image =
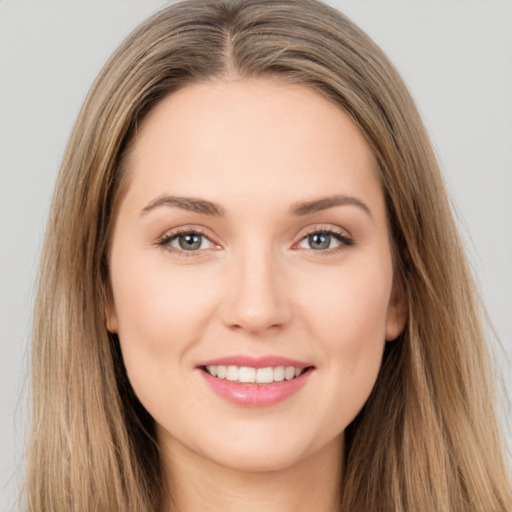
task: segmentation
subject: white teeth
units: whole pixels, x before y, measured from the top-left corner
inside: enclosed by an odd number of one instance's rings
[[[279,382],[284,380],[284,371],[285,371],[283,366],[279,366],[275,368],[274,367],[274,371],[273,380]]]
[[[256,370],[255,368],[247,367],[240,367],[239,372],[239,381],[241,382],[248,383],[252,383],[256,382]]]
[[[296,368],[291,366],[287,367],[282,366],[261,368],[245,367],[240,367],[233,365],[226,366],[222,365],[209,365],[204,368],[209,374],[220,379],[225,379],[233,382],[248,383],[266,384],[274,382],[280,382],[284,380],[290,380],[299,376],[303,373],[304,368]]]
[[[295,368],[293,367],[286,367],[284,373],[284,378],[287,380],[291,380],[295,375]]]
[[[209,365],[211,366],[206,366],[207,371],[213,376],[216,377],[217,375],[217,366],[213,365]]]
[[[265,383],[269,383],[273,382],[273,370],[270,366],[266,368],[261,368],[257,369],[256,376],[256,382],[261,384]]]
[[[239,367],[235,366],[227,366],[226,380],[233,381],[238,381],[239,379]]]

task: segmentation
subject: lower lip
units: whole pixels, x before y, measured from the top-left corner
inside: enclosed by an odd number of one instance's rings
[[[202,369],[199,370],[203,377],[214,392],[226,400],[239,406],[248,407],[265,407],[273,405],[282,401],[299,391],[307,382],[312,370],[310,369],[299,376],[288,381],[275,382],[267,384],[258,384],[234,382],[214,377]]]

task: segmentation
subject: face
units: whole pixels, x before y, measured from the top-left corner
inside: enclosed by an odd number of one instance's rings
[[[163,99],[144,121],[134,143],[129,166],[128,186],[117,211],[109,256],[112,302],[107,314],[109,331],[118,333],[128,376],[138,398],[155,420],[159,442],[170,457],[179,452],[234,468],[260,470],[285,468],[342,443],[344,430],[362,408],[376,382],[385,342],[398,336],[404,325],[400,295],[394,291],[392,259],[384,198],[372,155],[361,133],[345,113],[309,88],[267,80],[239,81],[193,84]]]

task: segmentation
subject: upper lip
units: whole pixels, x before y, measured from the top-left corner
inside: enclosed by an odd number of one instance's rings
[[[275,355],[269,355],[257,357],[246,355],[233,355],[200,362],[197,366],[200,367],[216,365],[261,368],[282,366],[289,367],[301,368],[301,369],[313,366],[312,364],[303,361]]]

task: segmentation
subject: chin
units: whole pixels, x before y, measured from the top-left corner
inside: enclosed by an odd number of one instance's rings
[[[271,449],[276,447],[271,447],[267,450],[262,450],[248,449],[242,452],[239,451],[219,454],[211,454],[208,458],[216,464],[225,468],[240,472],[253,473],[275,472],[287,470],[300,463],[305,454],[291,453],[279,450]]]
[[[321,454],[326,450],[336,454],[341,453],[343,434],[335,436],[308,433],[306,427],[301,425],[300,432],[295,433],[279,428],[258,432],[258,429],[242,429],[221,439],[211,439],[196,451],[199,456],[209,460],[217,465],[237,471],[257,473],[282,471],[298,467],[309,459]]]

